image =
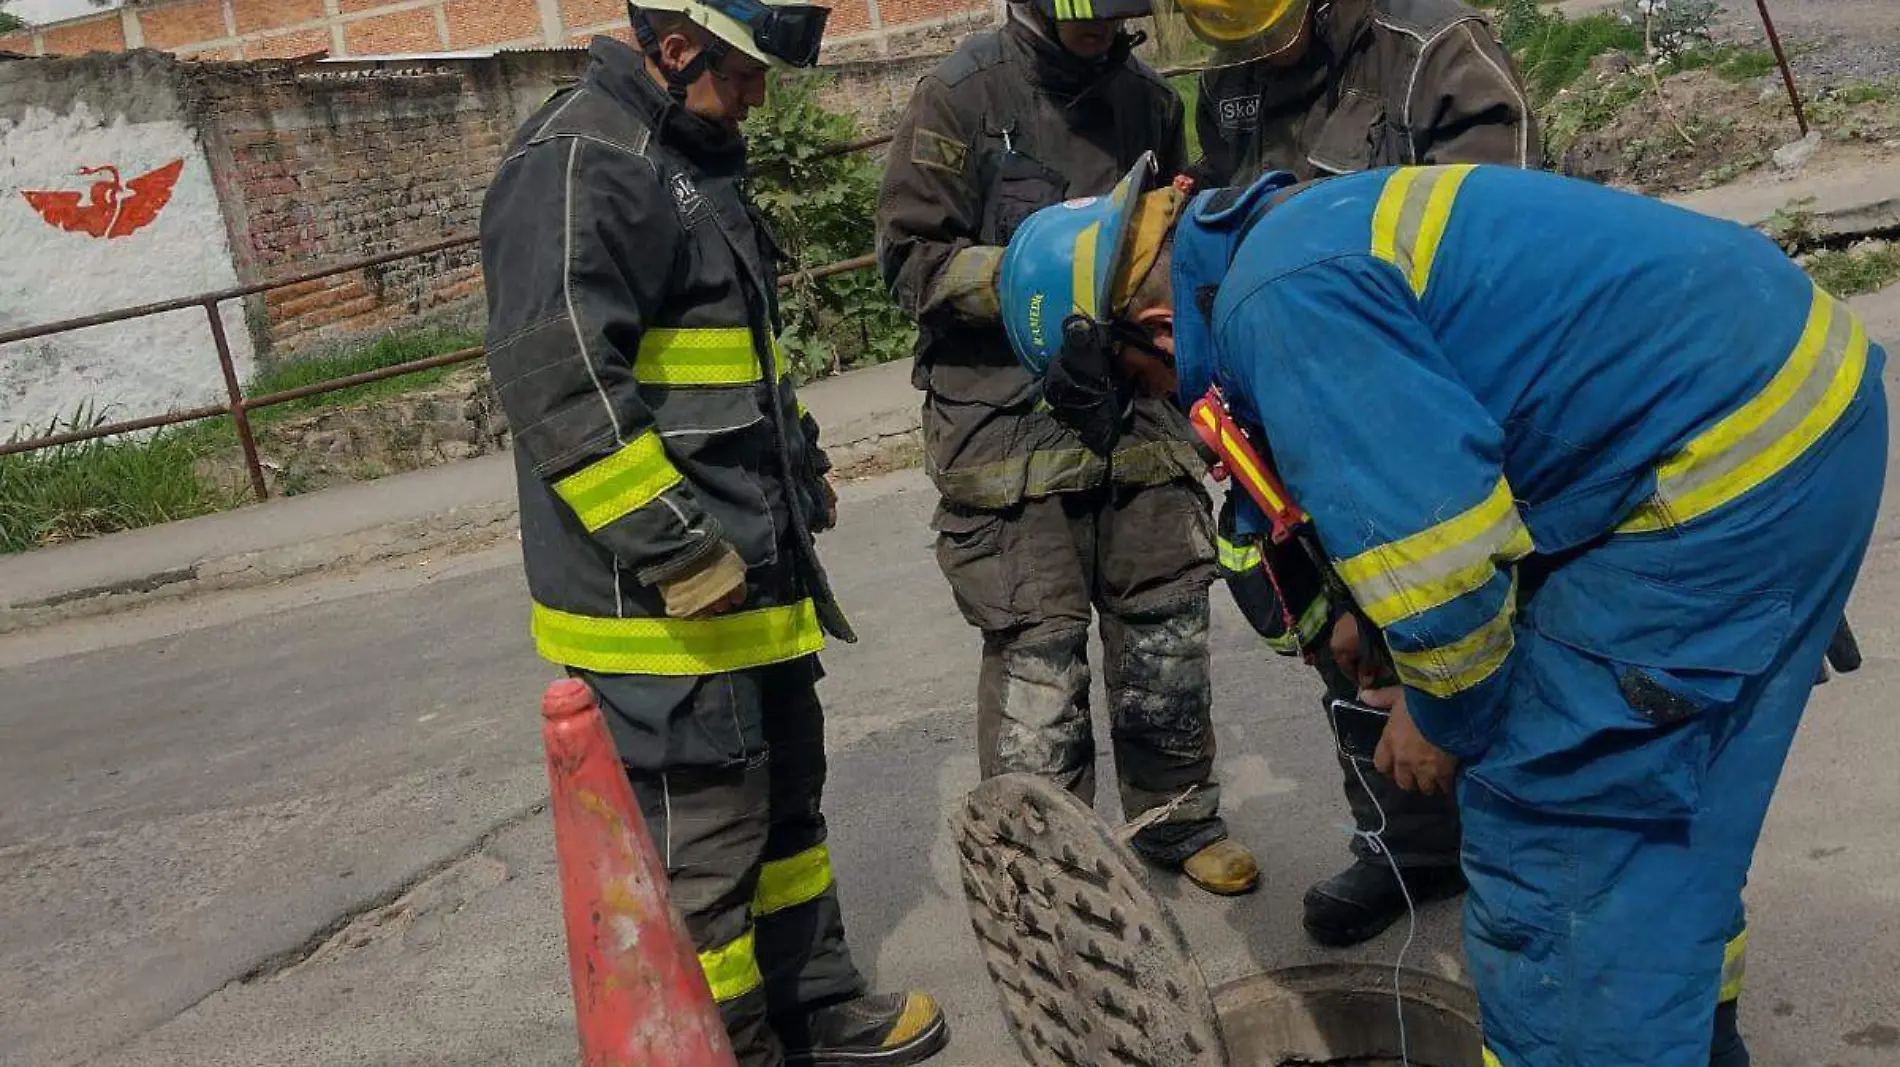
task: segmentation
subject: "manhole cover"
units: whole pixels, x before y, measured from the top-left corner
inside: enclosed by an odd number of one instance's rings
[[[1408,970],[1399,976],[1404,999],[1403,1039],[1392,966],[1374,963],[1315,964],[1241,978],[1211,993],[1171,914],[1148,890],[1138,862],[1097,816],[1066,792],[1033,775],[1006,775],[986,781],[966,797],[953,819],[972,924],[1017,1045],[1031,1067],[1440,1067],[1479,1067],[1482,1053],[1477,1002],[1472,990],[1444,978]]]
[[[1007,774],[984,782],[966,798],[954,821],[972,924],[1017,1044],[1032,1067],[1229,1067],[1212,996],[1171,914],[1149,893],[1134,857],[1114,839],[1108,827],[1074,797],[1040,778]]]

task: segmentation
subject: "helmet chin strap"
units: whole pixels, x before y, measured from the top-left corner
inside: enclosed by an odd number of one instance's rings
[[[731,48],[722,40],[717,39],[702,47],[698,53],[682,67],[675,69],[669,68],[662,58],[659,37],[646,16],[634,3],[628,2],[628,10],[636,40],[641,50],[665,79],[669,96],[676,102],[683,105],[690,85],[709,69],[718,77],[718,67]]]

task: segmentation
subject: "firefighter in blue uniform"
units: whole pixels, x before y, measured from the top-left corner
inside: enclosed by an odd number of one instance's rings
[[[1465,819],[1466,955],[1483,1007],[1488,1064],[1500,1067],[1693,1067],[1747,1063],[1733,1007],[1742,977],[1742,889],[1774,787],[1872,533],[1887,459],[1884,353],[1853,314],[1754,231],[1631,194],[1537,172],[1460,165],[1377,170],[1303,185],[1276,173],[1243,190],[1141,192],[1152,179],[1138,166],[1112,197],[1038,214],[1017,233],[1002,268],[1004,315],[1019,354],[1064,416],[1083,428],[1109,426],[1123,392],[1174,393],[1191,402],[1215,390],[1304,510],[1327,577],[1371,627],[1402,684],[1360,694],[1391,712],[1376,762],[1408,789],[1457,789]]]

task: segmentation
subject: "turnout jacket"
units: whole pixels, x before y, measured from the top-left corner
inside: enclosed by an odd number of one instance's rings
[[[1267,170],[1284,170],[1303,180],[1385,166],[1469,162],[1541,167],[1544,156],[1535,117],[1508,55],[1481,14],[1453,0],[1321,0],[1314,9],[1312,37],[1304,55],[1290,65],[1276,66],[1264,58],[1230,63],[1217,54],[1203,75],[1195,119],[1203,156],[1194,171],[1203,186],[1246,185]]]
[[[1415,720],[1434,743],[1468,759],[1484,752],[1508,703],[1518,626],[1622,665],[1633,708],[1655,726],[1731,698],[1766,662],[1789,628],[1788,594],[1772,566],[1732,589],[1604,575],[1593,598],[1532,587],[1551,567],[1594,568],[1590,550],[1614,538],[1662,538],[1721,510],[1754,508],[1769,536],[1833,536],[1782,515],[1772,480],[1817,452],[1879,391],[1885,355],[1847,305],[1819,288],[1768,239],[1745,227],[1583,181],[1506,167],[1458,165],[1378,170],[1288,188],[1285,176],[1197,197],[1176,232],[1172,280],[1179,306],[1174,337],[1184,399],[1218,384],[1238,419],[1257,427],[1291,493],[1311,516],[1327,556],[1357,605],[1383,631]],[[1578,724],[1550,721],[1548,740],[1558,750]],[[1265,528],[1251,501],[1240,502],[1244,530]],[[1749,537],[1733,548],[1759,557],[1762,540]]]
[[[605,673],[693,675],[744,669],[816,652],[826,630],[848,639],[811,541],[826,514],[820,482],[828,465],[777,359],[776,246],[743,192],[745,153],[742,137],[688,113],[647,76],[639,53],[603,37],[591,45],[592,63],[577,85],[551,98],[517,135],[487,195],[480,226],[489,311],[487,364],[515,437],[524,554],[538,651],[553,663]],[[717,558],[724,543],[747,564],[744,606],[728,615],[669,619],[658,583],[690,574]]]
[[[927,470],[947,502],[972,509],[1001,509],[1027,498],[1092,488],[1107,481],[1147,486],[1200,475],[1202,468],[1186,438],[1186,422],[1165,403],[1138,401],[1116,453],[1104,461],[1038,407],[1040,388],[1018,364],[1000,323],[995,286],[1003,249],[1018,225],[1033,212],[1066,199],[1108,192],[1145,151],[1155,150],[1165,174],[1184,167],[1184,106],[1164,81],[1131,54],[1126,36],[1104,60],[1084,61],[1066,52],[1024,4],[1012,3],[1004,26],[972,37],[919,83],[895,133],[879,198],[878,263],[898,305],[920,325],[913,380],[924,393]]]

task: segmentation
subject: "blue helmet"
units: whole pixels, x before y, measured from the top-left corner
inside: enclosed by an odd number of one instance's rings
[[[1080,198],[1037,211],[1022,223],[1008,243],[1001,265],[998,287],[1002,320],[1012,348],[1031,377],[1040,380],[1063,346],[1063,322],[1078,314],[1105,326],[1112,317],[1110,290],[1127,249],[1131,219],[1136,203],[1154,181],[1159,166],[1153,152],[1146,152],[1108,195]]]

